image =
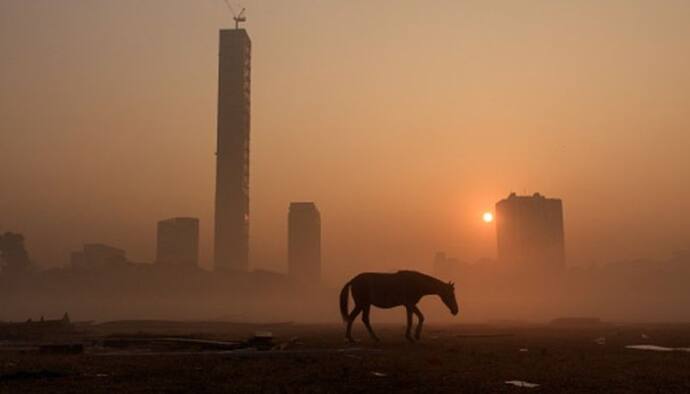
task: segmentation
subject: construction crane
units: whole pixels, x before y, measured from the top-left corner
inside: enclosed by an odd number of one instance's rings
[[[235,22],[235,29],[239,29],[239,24],[242,22],[246,22],[245,9],[243,7],[239,14],[235,13],[233,8],[229,2],[228,0],[224,0],[225,3],[228,8],[232,14],[233,15],[233,19]]]

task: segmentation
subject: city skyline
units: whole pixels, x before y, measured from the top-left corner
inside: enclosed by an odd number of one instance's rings
[[[429,11],[434,24],[412,18],[420,3],[405,2],[394,16],[384,4],[372,7],[362,16],[363,3],[347,8],[333,3],[310,6],[304,15],[289,10],[278,17],[269,11],[280,3],[250,6],[248,27],[255,42],[255,85],[252,183],[252,246],[262,246],[252,258],[257,268],[284,269],[284,207],[290,200],[319,200],[330,235],[325,245],[331,278],[368,267],[384,269],[402,265],[428,269],[428,256],[440,248],[465,261],[495,256],[493,226],[481,222],[481,214],[509,192],[538,192],[562,197],[568,204],[568,262],[586,264],[642,256],[663,256],[688,245],[689,171],[683,151],[689,144],[683,103],[687,101],[688,82],[683,73],[689,54],[678,15],[688,10],[685,4],[652,8],[649,2],[634,2],[623,10],[608,5],[595,11],[618,19],[610,26],[591,18],[585,27],[568,13],[586,15],[596,9],[586,3],[570,8],[539,2],[523,7],[511,5],[493,14],[479,4],[444,5]],[[135,261],[153,261],[154,222],[163,217],[183,215],[201,218],[201,265],[212,267],[213,162],[218,29],[232,24],[222,4],[174,4],[161,14],[159,3],[144,4],[95,2],[86,6],[67,1],[58,5],[9,2],[0,5],[6,21],[0,43],[11,61],[4,63],[2,103],[7,152],[3,152],[3,177],[14,187],[2,197],[3,229],[23,233],[36,261],[49,267],[65,263],[69,252],[85,242],[104,242],[125,248]],[[329,24],[324,17],[330,10],[360,17],[352,27],[345,17]],[[82,25],[69,23],[83,12],[93,13]],[[417,21],[404,40],[399,38],[409,20]],[[448,38],[431,44],[421,38],[436,35]],[[32,119],[26,109],[39,110],[42,116]],[[341,75],[351,76],[349,85],[337,82]],[[529,24],[547,14],[549,23]],[[322,37],[312,37],[309,29],[318,27]],[[517,48],[531,56],[514,58]],[[80,56],[82,47],[90,49],[91,57]],[[94,31],[94,39],[83,38],[85,30]],[[507,23],[510,15],[525,23]],[[177,30],[168,25],[171,20],[180,22]],[[128,32],[114,29],[129,24]],[[336,178],[341,189],[330,186]],[[657,84],[645,82],[653,75]]]
[[[690,339],[690,114],[690,0],[517,1],[513,0],[290,0],[58,0],[0,0],[0,377],[2,392],[360,392],[371,393],[535,390],[549,392],[673,392],[688,388],[687,361]]]

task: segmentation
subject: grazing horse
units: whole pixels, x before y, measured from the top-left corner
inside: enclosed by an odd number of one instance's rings
[[[453,315],[457,315],[458,307],[454,292],[454,286],[452,282],[446,283],[435,278],[415,271],[399,271],[395,273],[363,273],[358,275],[346,284],[340,294],[340,310],[343,320],[347,323],[346,338],[352,343],[351,325],[361,311],[363,313],[362,320],[373,340],[379,341],[370,324],[369,317],[371,305],[386,309],[398,306],[405,306],[407,314],[407,322],[406,337],[410,342],[414,341],[410,334],[412,323],[412,313],[418,317],[418,323],[415,333],[415,339],[420,339],[424,316],[416,305],[424,295],[438,295]],[[348,293],[350,289],[355,305],[353,310],[348,313]]]

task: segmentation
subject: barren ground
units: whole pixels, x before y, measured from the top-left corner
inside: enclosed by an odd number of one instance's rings
[[[259,327],[243,326],[204,330],[199,328],[147,331],[137,327],[98,330],[78,339],[87,344],[84,355],[41,354],[34,347],[12,348],[16,343],[3,342],[0,348],[0,393],[60,392],[126,393],[177,392],[295,393],[356,392],[541,392],[690,392],[690,353],[681,350],[664,352],[625,349],[625,345],[650,344],[671,347],[690,347],[690,325],[607,325],[583,328],[554,328],[546,326],[499,326],[479,325],[427,326],[421,342],[411,344],[404,341],[401,325],[373,325],[384,342],[375,345],[368,338],[359,321],[355,327],[355,334],[362,342],[347,346],[342,339],[342,327],[338,325],[291,325],[270,327],[276,344],[284,344],[274,350],[202,351],[179,348],[149,348],[145,345],[114,349],[98,345],[103,338],[113,334],[147,336],[200,338],[225,341],[249,338]],[[535,388],[519,388],[506,384],[510,379],[540,384]]]

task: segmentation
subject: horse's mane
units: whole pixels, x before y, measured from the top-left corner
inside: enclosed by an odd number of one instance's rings
[[[425,274],[417,271],[407,270],[399,270],[398,273],[411,275],[418,276],[419,278],[429,282],[433,282],[435,284],[446,285],[446,282],[443,281],[430,275]]]

